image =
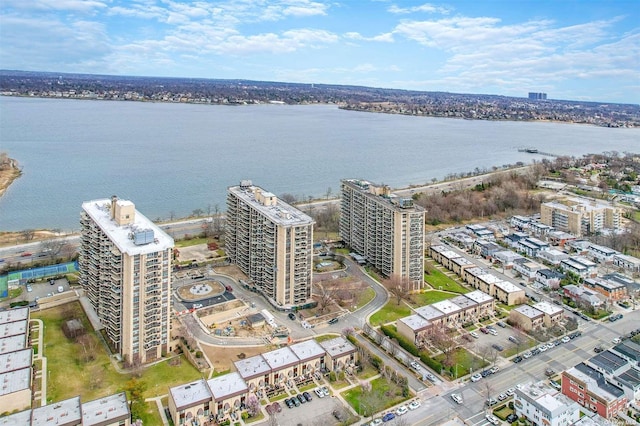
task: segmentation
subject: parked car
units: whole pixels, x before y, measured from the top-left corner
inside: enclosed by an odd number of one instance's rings
[[[496,336],[498,334],[496,330],[493,328],[488,328],[487,330],[489,334],[494,335],[492,336]]]
[[[509,396],[505,393],[502,393],[498,395],[498,399],[499,401],[503,401],[507,399],[508,397]]]
[[[325,396],[321,389],[320,388],[316,388],[315,390],[314,388],[314,391],[319,398],[323,398]]]
[[[412,401],[408,406],[409,411],[410,410],[414,410],[420,407],[421,405],[420,401],[414,400],[416,401]]]
[[[502,328],[506,328],[507,327],[506,323],[505,323],[502,321],[498,321],[496,324]]]
[[[338,322],[339,321],[338,318],[333,318],[329,320],[328,323],[330,324],[334,324]]]
[[[500,423],[499,419],[496,417],[490,414],[487,414],[485,418],[486,418],[487,422],[488,420],[491,424],[495,425],[499,425]]]
[[[301,404],[301,403],[297,397],[293,397],[292,396],[291,401],[295,406],[295,407],[299,407]]]
[[[383,422],[387,422],[393,420],[396,416],[394,413],[390,412],[391,413],[387,413],[382,417]]]
[[[486,400],[485,404],[488,406],[492,406],[498,403],[498,401],[497,400],[493,398],[490,398]]]
[[[504,350],[504,347],[498,344],[494,343],[493,345],[492,343],[492,348],[496,349],[498,352],[499,350],[499,352]]]
[[[413,369],[418,370],[420,369],[420,365],[415,361],[411,361],[410,364],[410,365]]]
[[[395,413],[397,416],[401,416],[407,413],[408,412],[408,408],[406,406],[402,405],[403,406],[398,407]]]
[[[488,329],[484,327],[481,327],[480,330],[482,333],[487,334],[489,333]]]
[[[473,338],[478,339],[479,337],[479,335],[474,331],[473,331],[469,333]]]
[[[515,389],[513,388],[509,388],[505,393],[509,396],[513,396],[515,393]]]
[[[291,320],[295,320],[296,318],[294,313],[288,313],[288,318]]]
[[[321,389],[325,396],[330,396],[330,394],[329,389],[325,386],[324,385]]]
[[[462,396],[458,394],[452,392],[451,397],[457,404],[462,404],[463,402]]]
[[[605,350],[604,346],[602,345],[598,345],[594,348],[594,352],[597,353],[599,353]]]
[[[337,420],[341,422],[345,420],[345,416],[341,412],[337,410],[333,410],[332,413],[332,414]]]
[[[492,374],[490,370],[484,370],[480,373],[482,377],[486,377]]]
[[[506,418],[506,421],[510,424],[518,420],[518,416],[514,413],[510,413]]]
[[[286,406],[290,409],[294,407],[295,407],[295,405],[291,400],[290,398],[286,398],[285,401]]]
[[[495,366],[494,366],[488,371],[490,371],[492,375],[493,374],[497,373],[499,371],[499,367]]]
[[[545,371],[545,375],[548,377],[550,377],[554,375],[555,374],[555,370],[551,368],[547,368]]]
[[[517,338],[513,336],[509,336],[508,339],[510,341],[517,344],[518,343],[519,343],[518,339]]]
[[[382,424],[383,423],[382,419],[374,419],[367,425],[372,426],[378,426]]]
[[[528,351],[524,353],[522,354],[524,355],[522,355],[524,359],[528,359],[529,358],[533,355],[532,352]]]
[[[571,339],[567,336],[565,336],[560,340],[564,343],[568,343],[570,340]]]
[[[482,375],[477,373],[473,375],[472,375],[470,379],[472,382],[476,382],[482,379]]]
[[[311,395],[308,391],[304,391],[302,394],[306,400],[308,402],[313,400],[311,399],[313,399]]]
[[[519,356],[514,357],[513,360],[514,363],[518,363],[522,361],[523,359],[522,357],[518,355]]]
[[[424,376],[425,377],[430,381],[435,383],[436,382],[436,378],[433,374],[429,373],[425,373]]]
[[[33,287],[29,284],[27,284],[26,287],[27,292],[31,292],[33,291]]]
[[[617,337],[613,339],[612,342],[614,344],[619,344],[621,341],[622,340],[618,337]]]

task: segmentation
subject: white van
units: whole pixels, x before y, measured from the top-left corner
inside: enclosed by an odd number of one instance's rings
[[[64,290],[63,286],[61,285],[59,286],[58,287],[58,293],[62,293]]]

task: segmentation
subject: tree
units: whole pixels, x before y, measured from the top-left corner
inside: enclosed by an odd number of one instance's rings
[[[146,404],[145,406],[144,393],[147,388],[146,383],[135,378],[131,378],[125,385],[125,390],[129,396],[129,401],[131,401],[131,417],[133,420],[142,418],[145,412]]]
[[[397,275],[394,275],[385,281],[384,284],[387,290],[396,300],[397,305],[400,305],[401,301],[408,298],[410,294],[410,286],[408,280]]]
[[[326,196],[327,201],[330,197],[332,193],[332,191],[331,187],[328,187],[325,194]]]
[[[250,394],[247,399],[246,403],[247,409],[247,411],[250,417],[253,417],[257,415],[260,411],[260,404],[258,398],[254,395],[256,394]]]
[[[20,232],[25,242],[26,241],[32,241],[35,236],[35,230],[31,229],[26,229]]]
[[[328,309],[330,305],[334,303],[334,299],[335,293],[333,289],[327,288],[320,283],[317,283],[315,287],[318,305],[317,305],[320,313],[324,313]]]
[[[440,326],[435,326],[427,333],[427,338],[431,345],[442,352],[444,355],[443,365],[450,366],[454,364],[453,359],[453,354],[458,346],[455,336],[455,331],[442,324],[438,325]]]
[[[58,238],[52,239],[42,241],[39,245],[41,252],[46,254],[50,259],[54,259],[58,257],[63,250],[67,244],[66,240]]]
[[[297,200],[295,196],[289,193],[282,193],[279,198],[283,201],[288,204],[295,204]]]
[[[199,208],[192,210],[192,215],[198,217],[202,216],[204,214],[204,210]]]

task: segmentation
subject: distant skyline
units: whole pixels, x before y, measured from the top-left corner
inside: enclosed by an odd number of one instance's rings
[[[353,85],[414,90],[485,94],[527,97],[528,92],[547,92],[549,99],[562,99],[640,104],[640,8],[637,0],[517,0],[493,1],[457,0],[442,2],[367,0],[230,0],[214,1],[134,0],[0,0],[0,69],[122,75],[252,80]]]

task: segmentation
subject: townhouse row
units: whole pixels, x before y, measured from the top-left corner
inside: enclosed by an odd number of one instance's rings
[[[430,333],[438,330],[442,327],[459,327],[468,323],[472,323],[492,314],[495,309],[495,300],[487,294],[478,290],[469,293],[414,309],[415,314],[396,320],[397,331],[419,347],[423,346],[428,339]]]
[[[507,305],[512,305],[526,302],[525,290],[509,282],[503,280],[490,272],[483,269],[454,251],[442,245],[430,246],[429,254],[434,260],[442,265],[449,270],[454,272],[466,283]]]
[[[207,380],[202,379],[194,382],[170,388],[168,405],[172,420],[175,425],[201,423],[211,417],[221,422],[230,417],[232,413],[244,410],[250,395],[254,395],[259,399],[273,392],[298,383],[313,380],[313,375],[334,371],[342,371],[355,365],[358,356],[356,347],[342,337],[332,339],[320,342],[309,340],[234,362],[236,371]]]

